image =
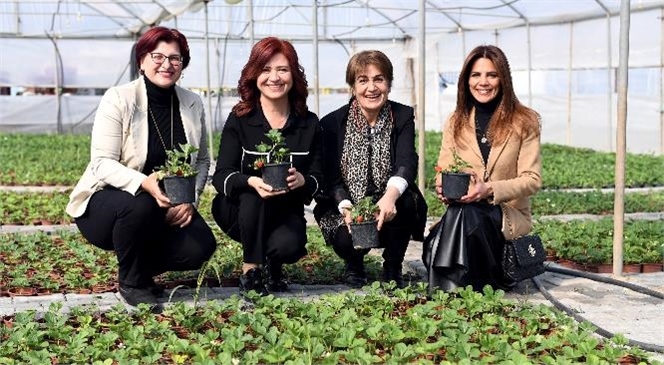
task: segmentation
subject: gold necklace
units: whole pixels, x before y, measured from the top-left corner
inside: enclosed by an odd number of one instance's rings
[[[486,132],[481,130],[479,126],[479,119],[477,113],[475,115],[475,120],[476,126],[475,124],[477,136],[480,137],[480,142],[483,144],[488,144],[489,141],[487,137]],[[488,130],[488,125],[487,128]]]
[[[148,109],[159,138],[165,151],[167,151],[168,150],[165,143],[159,127],[149,105],[148,104]],[[173,96],[171,93],[170,108],[170,138],[171,136],[170,141],[171,149],[173,149],[174,142],[173,141]]]

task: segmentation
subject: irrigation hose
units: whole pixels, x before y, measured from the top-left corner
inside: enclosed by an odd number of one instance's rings
[[[659,292],[645,287],[604,276],[592,273],[547,265],[546,271],[585,278],[596,281],[618,286],[624,287],[643,294],[659,298],[664,299],[664,293]],[[537,277],[533,277],[532,280],[538,289],[546,299],[550,301],[556,308],[564,312],[572,317],[578,322],[589,322],[596,328],[595,333],[606,338],[613,338],[614,334],[589,321],[582,316],[576,313],[570,308],[554,298]],[[634,340],[627,338],[628,345],[637,347],[650,352],[664,353],[664,346]]]

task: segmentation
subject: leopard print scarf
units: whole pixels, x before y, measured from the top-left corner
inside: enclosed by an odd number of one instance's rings
[[[394,122],[393,122],[390,104],[388,101],[381,109],[372,134],[368,122],[362,113],[357,99],[353,99],[350,106],[341,162],[341,172],[342,178],[348,189],[354,203],[365,196],[370,177],[380,192],[384,191],[390,175],[391,156],[390,145],[390,137]],[[370,172],[371,177],[367,176]]]

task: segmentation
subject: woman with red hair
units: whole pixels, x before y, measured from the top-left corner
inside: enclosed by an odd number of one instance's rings
[[[119,293],[129,305],[147,304],[155,311],[161,310],[157,298],[164,290],[153,282],[153,276],[168,271],[196,270],[211,257],[216,248],[216,241],[210,228],[197,210],[197,204],[186,203],[173,205],[160,189],[155,168],[165,164],[167,152],[187,143],[199,149],[190,160],[197,172],[196,186],[198,198],[206,183],[210,161],[207,146],[203,105],[199,96],[176,85],[190,60],[190,53],[186,37],[177,30],[154,26],[136,42],[135,53],[141,76],[130,83],[110,88],[102,98],[95,117],[91,139],[91,161],[70,196],[67,213],[74,217],[77,225],[83,236],[94,245],[103,249],[115,251],[118,261]]]
[[[304,205],[310,203],[322,184],[321,133],[317,116],[307,109],[307,82],[296,52],[291,43],[274,37],[268,37],[255,44],[242,71],[238,86],[240,101],[233,108],[223,128],[215,173],[212,182],[218,193],[213,202],[212,213],[216,222],[223,231],[243,246],[243,266],[239,289],[242,296],[252,289],[261,295],[288,290],[282,268],[283,264],[294,263],[306,254],[306,221],[304,217]],[[262,143],[271,144],[265,133],[275,129],[280,131],[290,152],[290,164],[287,190],[277,190],[263,181],[260,170],[254,168],[255,162],[266,153],[258,151],[256,146]]]

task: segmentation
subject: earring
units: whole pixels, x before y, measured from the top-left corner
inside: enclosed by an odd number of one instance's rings
[[[145,73],[143,69],[140,69],[139,72],[140,75],[144,75]]]
[[[182,72],[180,76],[180,80],[183,79],[184,79],[184,73]]]

